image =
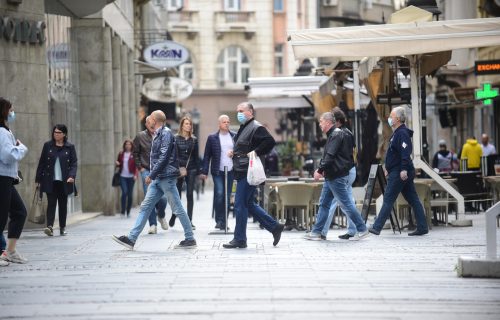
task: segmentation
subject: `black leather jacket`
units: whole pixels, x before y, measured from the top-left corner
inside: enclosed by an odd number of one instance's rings
[[[336,178],[347,176],[349,174],[349,170],[354,166],[353,152],[354,144],[354,138],[352,133],[345,127],[337,128],[333,127],[327,132],[328,138],[324,148],[324,153],[319,165],[318,172],[324,174],[326,180],[332,180]]]

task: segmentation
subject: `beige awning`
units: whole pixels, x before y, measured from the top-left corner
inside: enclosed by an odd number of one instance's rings
[[[81,18],[90,15],[99,11],[103,9],[106,5],[115,1],[116,0],[44,0],[45,4],[45,12],[50,14],[54,14],[72,17],[75,18]]]
[[[344,60],[356,61],[368,56],[382,57],[393,56],[403,56],[451,50],[461,48],[470,48],[500,45],[500,18],[485,18],[479,19],[455,20],[378,25],[300,30],[288,32],[293,51],[296,59],[320,57],[340,57]]]

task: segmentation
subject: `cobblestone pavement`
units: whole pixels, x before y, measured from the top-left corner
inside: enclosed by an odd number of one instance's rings
[[[68,237],[46,237],[40,229],[25,231],[17,247],[30,261],[27,265],[11,265],[0,269],[0,318],[47,319],[288,319],[500,319],[500,279],[470,279],[458,278],[454,269],[459,255],[483,255],[485,250],[484,214],[473,216],[474,226],[469,228],[435,227],[428,236],[408,237],[405,230],[401,236],[385,229],[380,236],[356,242],[337,239],[344,230],[331,230],[328,241],[307,241],[302,239],[304,232],[285,232],[278,246],[272,247],[272,235],[249,221],[248,249],[226,250],[221,245],[231,239],[231,235],[208,235],[214,225],[210,218],[212,193],[208,190],[195,205],[194,221],[198,248],[194,250],[173,249],[174,245],[184,237],[179,222],[167,231],[160,230],[158,235],[147,235],[147,227],[137,242],[135,251],[126,250],[111,240],[111,235],[125,234],[132,227],[138,208],[129,220],[118,216],[101,216],[81,224],[68,226]]]

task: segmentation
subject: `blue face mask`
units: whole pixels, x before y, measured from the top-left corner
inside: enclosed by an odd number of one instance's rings
[[[8,116],[7,121],[10,123],[14,122],[16,117],[15,112],[13,111],[9,113]]]
[[[242,124],[244,124],[246,121],[247,120],[244,114],[245,113],[239,112],[237,114],[237,120]]]
[[[393,122],[393,121],[391,117],[389,117],[388,120],[389,127],[390,125],[392,128]]]

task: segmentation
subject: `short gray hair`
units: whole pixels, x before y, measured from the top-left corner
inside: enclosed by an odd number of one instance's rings
[[[405,123],[406,119],[406,112],[405,107],[399,106],[401,107],[396,107],[392,110],[394,111],[397,118],[399,118],[401,123]]]
[[[333,124],[335,121],[335,120],[334,116],[332,112],[327,112],[323,113],[320,117],[320,119],[327,120],[325,121],[329,121]]]
[[[229,116],[228,116],[225,114],[221,115],[220,115],[218,119],[219,123],[220,122],[224,119],[230,119]]]
[[[246,110],[247,110],[251,111],[252,115],[256,114],[254,112],[254,108],[252,104],[250,102],[246,101],[247,102],[243,102],[237,105],[240,106],[244,106]]]

